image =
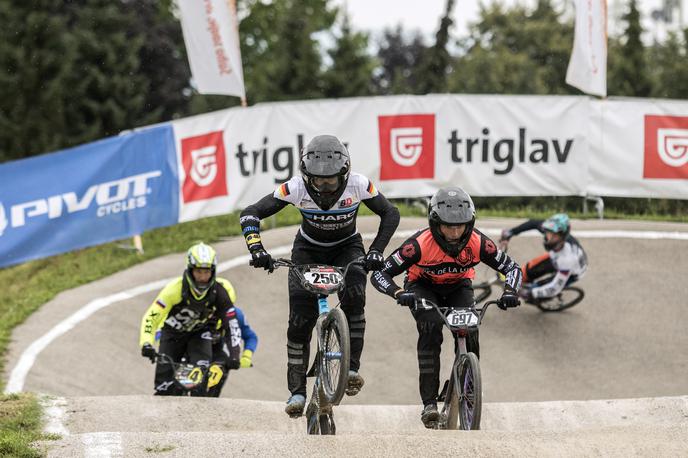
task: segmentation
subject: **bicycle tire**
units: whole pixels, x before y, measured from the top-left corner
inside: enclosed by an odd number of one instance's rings
[[[319,418],[318,412],[319,410],[314,401],[312,397],[306,409],[306,418],[307,434],[312,435],[316,435],[320,434],[320,427]],[[314,391],[314,397],[316,394]]]
[[[324,346],[320,353],[320,368],[321,388],[324,399],[328,404],[338,405],[344,395],[347,384],[350,361],[350,339],[348,326],[345,314],[339,307],[330,310],[321,328],[321,338]]]
[[[559,312],[570,308],[576,305],[582,301],[585,295],[584,291],[580,288],[574,286],[570,286],[564,288],[557,296],[541,300],[531,302],[544,312]],[[569,292],[573,294],[573,298],[562,299],[562,295],[566,294],[568,296]]]
[[[490,285],[486,283],[482,283],[478,284],[473,285],[474,296],[474,300],[476,304],[480,303],[486,299],[491,295],[492,289]]]
[[[459,411],[460,425],[460,430],[476,430],[480,429],[482,401],[481,376],[480,371],[479,361],[475,353],[469,352],[460,359],[459,366],[459,375],[458,380],[460,387]]]
[[[319,419],[320,435],[336,435],[336,427],[332,415],[327,413],[319,415]]]
[[[453,364],[451,375],[447,387],[447,391],[445,398],[443,412],[445,412],[446,417],[445,422],[445,428],[449,430],[454,430],[458,429],[459,423],[458,419],[459,411],[459,388],[457,383],[460,364],[458,361]]]

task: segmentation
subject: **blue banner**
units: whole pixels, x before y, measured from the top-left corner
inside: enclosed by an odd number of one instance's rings
[[[132,236],[153,228],[177,224],[179,209],[179,180],[174,137],[171,125],[167,124],[28,159],[0,164],[0,267],[6,266]]]

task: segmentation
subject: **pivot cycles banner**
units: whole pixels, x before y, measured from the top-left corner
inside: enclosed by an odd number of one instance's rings
[[[133,235],[148,229],[230,212],[257,201],[299,172],[300,151],[313,135],[335,134],[349,146],[353,170],[368,176],[387,197],[427,197],[443,186],[458,185],[474,196],[593,195],[606,196],[688,198],[688,102],[644,99],[594,100],[587,97],[459,95],[433,95],[359,98],[261,104],[250,108],[235,108],[183,119],[50,155],[0,165],[0,267]]]
[[[139,234],[148,229],[175,224],[178,218],[178,204],[176,197],[178,174],[171,126],[149,128],[133,134],[111,138],[47,155],[6,163],[0,165],[0,266],[5,266]]]

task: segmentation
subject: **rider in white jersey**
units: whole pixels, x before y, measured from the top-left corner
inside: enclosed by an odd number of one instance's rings
[[[567,214],[557,214],[544,221],[540,220],[530,220],[516,227],[503,231],[500,241],[502,250],[507,248],[509,239],[513,236],[532,229],[538,229],[544,236],[543,244],[547,252],[531,260],[522,267],[524,285],[519,294],[526,299],[539,299],[552,297],[560,293],[565,287],[582,278],[586,271],[588,263],[586,254],[579,242],[570,233],[570,222]]]

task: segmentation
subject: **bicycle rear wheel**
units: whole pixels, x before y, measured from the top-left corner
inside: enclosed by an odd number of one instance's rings
[[[347,385],[350,360],[350,339],[348,326],[345,314],[340,308],[331,309],[322,325],[321,334],[323,345],[321,349],[320,368],[321,387],[324,398],[328,404],[337,405],[343,397]]]
[[[477,357],[474,353],[468,352],[461,360],[459,364],[458,379],[460,389],[459,404],[460,429],[465,430],[478,430],[480,426],[482,402],[481,376],[480,371],[479,361]]]
[[[458,419],[459,407],[459,395],[460,391],[457,383],[460,366],[460,362],[455,362],[452,368],[452,371],[448,383],[444,403],[443,412],[446,417],[445,420],[445,428],[449,430],[454,430],[458,429],[459,423]]]
[[[534,301],[532,302],[541,310],[547,312],[558,312],[572,307],[581,302],[584,297],[584,291],[577,287],[571,286],[563,289],[560,293],[553,297]]]

